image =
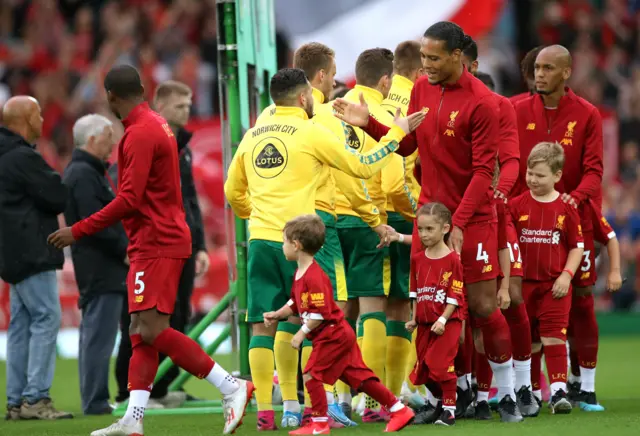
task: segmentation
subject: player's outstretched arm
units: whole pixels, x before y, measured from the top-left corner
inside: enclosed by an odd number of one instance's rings
[[[242,219],[249,219],[252,209],[248,189],[248,182],[244,166],[244,156],[240,149],[242,143],[233,158],[229,168],[226,181],[224,185],[224,190],[225,196],[235,214]]]
[[[499,198],[506,199],[518,178],[519,172],[520,153],[519,148],[517,124],[517,116],[513,105],[506,99],[500,101],[499,141],[498,152],[498,157],[500,168],[498,183],[494,191],[494,198]]]

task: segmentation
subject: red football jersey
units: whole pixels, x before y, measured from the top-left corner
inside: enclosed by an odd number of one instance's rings
[[[584,248],[584,244],[580,222],[580,218],[575,208],[563,202],[559,195],[554,201],[546,203],[541,202],[533,198],[530,192],[526,192],[509,201],[509,209],[512,222],[516,229],[521,254],[524,267],[524,279],[534,281],[548,281],[557,279],[565,267],[569,251],[575,248]]]
[[[314,329],[307,335],[307,339],[312,340],[322,334],[328,326],[334,326],[339,324],[344,317],[342,310],[336,305],[333,295],[333,289],[329,278],[314,259],[312,264],[307,270],[302,277],[298,279],[294,279],[291,292],[291,297],[287,304],[289,305],[295,314],[299,314],[302,320],[305,324],[310,320],[322,320],[321,325]]]
[[[150,109],[147,103],[141,103],[132,110],[122,122],[126,130],[118,147],[118,189],[116,198],[101,210],[74,225],[71,230],[75,239],[94,234],[122,220],[126,232],[129,239],[128,255],[131,260],[138,258],[188,258],[191,254],[191,234],[186,222],[181,191],[178,152],[175,138],[167,122],[158,114]]]
[[[413,254],[412,259],[412,272],[410,290],[410,298],[417,298],[416,321],[420,324],[427,324],[436,322],[443,313],[447,304],[454,304],[458,306],[449,319],[464,319],[464,314],[465,301],[463,281],[463,271],[459,255],[453,251],[440,259],[432,259],[426,256],[425,250]]]
[[[597,204],[594,200],[590,199],[588,207],[589,206],[591,210],[592,216],[592,220],[594,232],[594,239],[603,245],[607,245],[610,240],[616,238],[616,234],[614,230],[610,225],[607,220],[602,214],[600,209]]]

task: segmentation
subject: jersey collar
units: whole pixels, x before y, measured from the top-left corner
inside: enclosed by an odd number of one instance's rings
[[[411,91],[414,85],[414,83],[409,79],[403,76],[396,74],[395,74],[392,79],[392,87],[395,86]]]
[[[122,121],[123,126],[126,128],[131,125],[135,124],[142,114],[147,113],[145,112],[151,111],[147,102],[142,102],[133,108],[127,116]]]
[[[297,117],[305,120],[309,119],[304,109],[298,107],[286,106],[276,106],[275,115],[280,116],[288,116]]]
[[[315,104],[323,104],[325,99],[324,94],[319,90],[315,88],[312,88],[312,94],[314,101]]]
[[[367,102],[371,101],[377,104],[381,104],[384,99],[382,93],[375,89],[366,86],[360,85],[356,85],[350,93],[355,93],[356,101],[357,101],[359,94],[362,93],[364,97]]]
[[[565,86],[565,95],[561,97],[558,103],[558,107],[556,109],[560,110],[568,103],[576,99],[577,97],[575,93],[568,87]],[[538,94],[535,99],[535,103],[536,107],[540,110],[544,110],[544,102],[542,96]]]

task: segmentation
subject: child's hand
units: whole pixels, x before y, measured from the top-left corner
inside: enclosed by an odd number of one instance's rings
[[[299,350],[301,346],[301,345],[305,338],[305,333],[301,330],[299,330],[293,337],[291,342],[291,346],[295,349]]]
[[[511,301],[509,293],[508,283],[506,283],[506,288],[501,286],[497,294],[497,302],[498,306],[501,310],[505,310],[509,308]]]
[[[619,270],[611,270],[607,278],[606,289],[610,292],[615,292],[619,290],[622,284],[622,278]]]
[[[270,327],[273,323],[278,321],[277,312],[273,311],[270,312],[265,312],[264,311],[263,316],[265,327]]]
[[[562,272],[562,273],[555,282],[552,289],[552,297],[558,299],[564,297],[568,294],[569,289],[571,281],[571,276],[566,272]]]
[[[409,320],[405,325],[406,330],[411,333],[415,330],[417,326],[417,322],[414,320]]]
[[[431,331],[438,335],[442,335],[444,333],[445,329],[445,325],[438,321],[436,321],[432,326]]]

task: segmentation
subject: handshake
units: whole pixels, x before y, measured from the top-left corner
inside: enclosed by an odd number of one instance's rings
[[[381,224],[371,229],[373,229],[377,233],[380,238],[380,242],[377,246],[377,248],[383,248],[389,246],[393,242],[397,242],[404,243],[410,246],[412,237],[398,233],[394,228],[385,224]]]

